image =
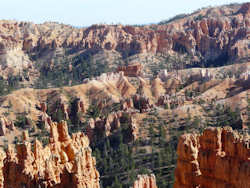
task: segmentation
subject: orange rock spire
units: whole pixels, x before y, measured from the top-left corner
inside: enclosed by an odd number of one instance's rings
[[[250,153],[249,142],[250,138],[248,134],[243,136],[233,131],[232,128],[226,127],[224,128],[207,128],[202,135],[190,134],[186,134],[180,137],[177,151],[178,157],[177,166],[175,172],[175,181],[174,188],[189,188],[198,187],[221,188],[237,187],[238,188],[250,188]]]
[[[133,188],[157,188],[155,176],[152,173],[149,177],[149,175],[139,175],[137,180],[134,183]]]
[[[72,137],[69,136],[66,122],[63,121],[59,123],[51,123],[51,132],[49,144],[43,148],[42,144],[36,139],[33,146],[28,140],[28,135],[24,133],[24,139],[22,144],[16,146],[16,152],[13,146],[9,146],[6,152],[7,153],[1,152],[0,157],[0,167],[3,169],[0,172],[0,187],[11,188],[15,187],[17,188],[25,186],[26,188],[41,187],[56,187],[95,188],[99,188],[99,174],[95,167],[96,161],[91,155],[91,151],[88,138],[82,133],[73,134]]]

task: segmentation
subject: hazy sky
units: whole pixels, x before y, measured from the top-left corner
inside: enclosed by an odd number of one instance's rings
[[[41,23],[47,21],[56,21],[62,23],[78,26],[88,26],[97,23],[105,23],[109,24],[113,23],[132,24],[139,24],[156,23],[181,13],[189,13],[200,8],[212,5],[212,6],[232,3],[235,2],[241,3],[242,2],[249,2],[244,0],[0,0],[0,19],[13,19],[21,21],[32,21],[36,23]]]

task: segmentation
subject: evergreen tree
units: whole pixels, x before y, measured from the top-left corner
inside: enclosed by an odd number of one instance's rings
[[[112,188],[122,188],[122,185],[119,181],[117,177],[118,176],[115,176],[115,180],[112,186]]]

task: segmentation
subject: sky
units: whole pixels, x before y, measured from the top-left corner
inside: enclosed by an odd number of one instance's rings
[[[75,26],[89,26],[93,24],[99,24],[103,23],[110,24],[142,24],[156,23],[182,13],[190,13],[200,8],[210,6],[214,6],[233,3],[236,2],[238,3],[249,2],[245,0],[0,0],[0,19],[24,21],[31,21],[35,23],[42,23],[48,21],[54,21]]]

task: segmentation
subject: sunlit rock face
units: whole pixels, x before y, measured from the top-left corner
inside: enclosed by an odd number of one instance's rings
[[[91,155],[91,151],[88,138],[82,133],[73,134],[72,137],[69,136],[66,122],[57,123],[50,123],[50,134],[49,143],[47,146],[43,147],[41,143],[36,139],[33,145],[29,141],[29,137],[27,132],[24,132],[22,144],[14,146],[10,144],[6,152],[1,151],[1,156],[0,187],[9,188],[17,187],[18,188],[24,187],[28,188],[41,187],[56,187],[61,188],[65,187],[82,188],[99,188],[99,174],[95,167],[96,161]]]
[[[177,165],[175,172],[175,179],[174,188],[180,188],[206,187],[213,188],[227,188],[229,187],[246,188],[250,187],[250,151],[249,142],[250,138],[249,135],[241,135],[233,131],[232,128],[227,127],[223,128],[207,128],[202,135],[192,134],[186,134],[180,137],[177,152],[178,156]]]
[[[4,20],[0,21],[0,74],[7,78],[9,74],[19,75],[24,70],[29,73],[27,77],[29,81],[40,75],[34,65],[36,60],[33,57],[50,62],[48,68],[53,67],[52,58],[54,54],[68,50],[74,53],[85,51],[97,52],[103,50],[119,54],[123,57],[146,53],[156,55],[156,54],[171,55],[185,53],[195,61],[203,60],[207,61],[222,60],[234,60],[248,58],[250,51],[249,46],[249,29],[250,23],[249,12],[249,2],[241,5],[227,6],[203,9],[181,19],[177,19],[167,24],[160,25],[156,24],[141,27],[116,25],[96,25],[86,28],[76,28],[71,26],[51,22],[47,22],[42,24],[35,24],[28,22],[24,22],[8,21]],[[140,65],[135,66],[121,67],[117,70],[123,70],[125,75],[132,76],[140,74]]]
[[[150,175],[138,175],[138,177],[136,181],[134,183],[133,188],[157,188],[156,181],[156,179],[154,175],[152,174]]]

